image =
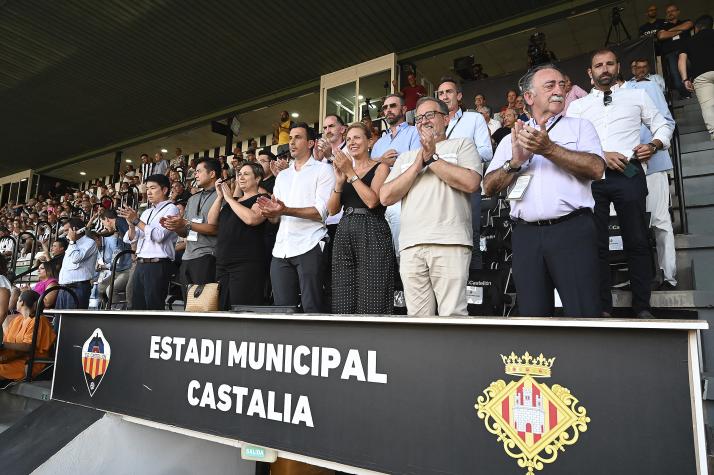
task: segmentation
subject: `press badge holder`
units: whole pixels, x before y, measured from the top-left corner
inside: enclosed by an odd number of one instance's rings
[[[525,193],[532,177],[531,175],[522,175],[517,178],[515,183],[510,191],[507,196],[507,200],[521,200]]]
[[[194,242],[198,240],[198,234],[196,231],[192,230],[188,233],[187,237],[187,241],[191,241]],[[193,223],[202,224],[203,222],[202,218],[194,218],[190,221]]]
[[[638,168],[633,165],[631,161],[628,161],[628,163],[622,173],[628,178],[630,178],[638,174]]]

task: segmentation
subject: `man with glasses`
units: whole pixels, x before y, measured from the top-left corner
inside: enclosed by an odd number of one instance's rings
[[[475,144],[479,157],[483,163],[489,163],[493,156],[493,151],[490,132],[487,124],[481,113],[469,111],[463,111],[460,106],[462,98],[461,86],[456,79],[449,77],[443,77],[437,88],[437,97],[447,105],[449,112],[450,120],[445,133],[447,138],[467,138]],[[472,216],[473,254],[470,265],[471,269],[481,269],[480,232],[481,195],[479,190],[471,195]]]
[[[563,117],[566,83],[564,76],[554,65],[540,65],[531,70],[518,81],[533,118],[526,123],[516,121],[511,133],[503,137],[484,179],[484,190],[488,196],[509,189],[510,214],[515,223],[512,236],[514,277],[518,294],[520,316],[546,316],[554,313],[554,288],[558,291],[563,304],[565,317],[599,317],[597,242],[592,212],[594,202],[591,191],[591,182],[601,178],[605,168],[600,142],[594,127],[587,120]]]
[[[482,164],[473,141],[465,138],[447,139],[446,129],[450,119],[448,107],[443,101],[430,97],[423,97],[417,103],[415,120],[421,148],[400,154],[380,191],[380,201],[385,207],[402,200],[401,228],[399,238],[399,249],[402,256],[400,268],[408,314],[421,316],[436,315],[467,315],[466,285],[473,244],[471,220],[470,194],[478,191],[481,182]]]
[[[397,94],[392,94],[385,97],[382,107],[383,116],[389,127],[386,133],[382,135],[372,147],[371,158],[392,167],[399,155],[405,152],[418,149],[420,145],[419,135],[416,128],[406,122],[406,106],[405,99]],[[400,223],[401,203],[397,200],[385,211],[385,218],[389,225],[397,258],[399,259],[399,241]]]
[[[646,206],[647,184],[642,162],[649,160],[656,151],[668,148],[674,128],[662,115],[644,90],[617,87],[617,78],[620,71],[620,65],[617,55],[610,49],[601,49],[593,53],[588,71],[594,86],[590,94],[571,103],[567,111],[567,116],[588,119],[595,127],[599,136],[607,165],[605,179],[592,184],[592,191],[595,202],[595,220],[598,237],[598,249],[600,264],[600,297],[603,317],[611,317],[612,307],[611,283],[608,257],[609,247],[608,222],[610,211],[610,202],[614,204],[621,230],[624,250],[627,256],[632,294],[632,308],[637,318],[650,318],[651,254],[647,234]],[[642,123],[652,131],[653,139],[648,143],[640,143],[640,129]]]

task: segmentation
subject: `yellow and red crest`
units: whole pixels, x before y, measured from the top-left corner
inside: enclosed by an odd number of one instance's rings
[[[518,466],[527,469],[527,474],[533,474],[535,470],[542,470],[545,463],[551,463],[555,461],[559,453],[564,451],[566,446],[575,444],[579,438],[579,434],[586,431],[590,420],[584,407],[577,407],[579,402],[568,389],[556,384],[549,387],[535,379],[550,377],[555,358],[545,358],[542,353],[537,357],[533,357],[527,352],[521,357],[512,352],[509,356],[501,355],[507,374],[521,376],[520,380],[507,383],[501,379],[494,382],[478,397],[475,406],[479,418],[484,420],[486,428],[489,432],[497,436],[497,441],[502,442],[506,453],[511,457],[517,459]]]

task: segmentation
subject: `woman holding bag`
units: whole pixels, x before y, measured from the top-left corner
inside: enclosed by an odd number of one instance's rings
[[[265,267],[264,219],[256,202],[260,196],[268,196],[257,192],[263,176],[263,167],[257,163],[247,162],[240,167],[237,174],[237,184],[243,195],[239,198],[234,197],[229,184],[221,179],[216,182],[217,197],[208,213],[208,224],[218,224],[218,236],[215,253],[216,259],[216,275],[220,288],[220,308],[227,311],[234,305],[263,305],[263,295],[267,271]]]

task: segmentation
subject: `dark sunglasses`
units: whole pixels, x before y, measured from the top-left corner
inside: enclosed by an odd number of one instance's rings
[[[603,105],[605,106],[609,106],[612,102],[612,91],[604,91],[603,101]]]

